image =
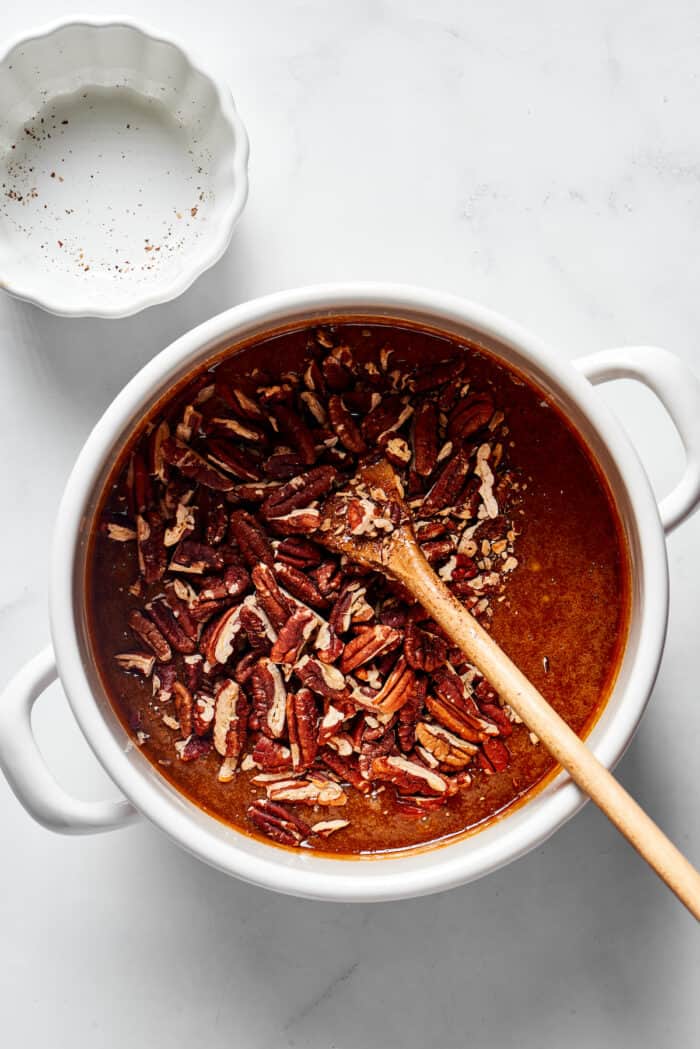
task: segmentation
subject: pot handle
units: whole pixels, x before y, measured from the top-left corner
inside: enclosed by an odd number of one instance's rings
[[[58,833],[77,834],[97,833],[115,829],[132,822],[139,814],[128,801],[87,802],[73,798],[59,786],[48,769],[35,741],[31,723],[31,712],[36,700],[58,676],[53,650],[49,645],[27,663],[11,680],[0,698],[0,766],[17,798],[31,816],[42,825]]]
[[[577,360],[574,364],[593,385],[620,378],[637,379],[654,392],[668,412],[679,434],[685,450],[685,467],[683,475],[676,487],[661,501],[659,508],[662,524],[666,533],[670,533],[696,509],[700,500],[700,381],[693,371],[675,355],[657,347],[642,346],[616,348],[595,353]]]

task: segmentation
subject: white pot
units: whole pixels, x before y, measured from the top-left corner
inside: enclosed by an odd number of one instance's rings
[[[206,815],[168,783],[129,740],[106,697],[88,653],[82,596],[86,540],[85,523],[121,445],[141,416],[174,382],[228,345],[305,318],[316,322],[330,315],[382,315],[423,323],[476,341],[525,374],[557,403],[588,443],[615,494],[632,559],[632,610],[629,637],[615,689],[587,741],[604,765],[614,766],[632,739],[652,689],[662,653],[667,623],[668,575],[664,535],[691,513],[700,501],[700,382],[674,355],[651,347],[605,351],[571,364],[561,361],[535,338],[512,323],[479,306],[448,295],[405,286],[350,283],[286,291],[232,308],[184,335],[143,368],[112,403],[91,433],[73,469],[58,513],[50,572],[50,613],[53,644],[19,672],[0,700],[0,765],[21,803],[41,824],[64,833],[100,832],[123,826],[143,814],[193,855],[229,874],[284,893],[331,900],[382,900],[416,896],[450,888],[487,874],[543,842],[581,807],[585,798],[563,772],[513,813],[461,841],[403,856],[341,860],[300,851],[286,851],[247,836]],[[31,734],[30,711],[37,697],[58,674],[86,740],[127,801],[91,804],[73,799],[58,786],[44,764]],[[687,461],[682,481],[658,508],[643,466],[622,430],[594,390],[593,384],[619,377],[635,378],[650,387],[667,407],[684,443]]]

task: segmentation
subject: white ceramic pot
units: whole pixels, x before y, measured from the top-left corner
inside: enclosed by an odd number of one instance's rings
[[[382,315],[422,323],[474,340],[525,374],[559,405],[587,442],[614,492],[632,558],[632,611],[629,638],[614,690],[588,741],[603,764],[612,767],[625,751],[645,709],[661,658],[667,623],[668,581],[665,534],[692,512],[700,500],[700,382],[677,358],[664,350],[648,347],[605,351],[571,364],[562,361],[526,331],[482,307],[434,291],[383,284],[335,284],[282,292],[235,307],[184,335],[143,368],[112,403],[90,435],[73,470],[58,513],[50,574],[50,612],[53,647],[37,655],[13,680],[0,701],[0,765],[21,803],[42,825],[67,834],[112,830],[144,815],[195,856],[229,874],[284,893],[331,900],[381,900],[416,896],[450,888],[493,871],[543,842],[581,807],[585,798],[563,773],[525,804],[478,833],[448,845],[403,856],[341,860],[300,851],[290,852],[248,837],[210,817],[176,791],[131,743],[108,702],[88,653],[82,596],[86,540],[85,524],[115,456],[136,422],[174,382],[230,344],[304,318],[316,322],[332,315]],[[635,378],[650,387],[667,407],[685,446],[687,461],[682,481],[658,508],[647,477],[629,441],[592,386],[617,377]],[[37,697],[58,674],[87,742],[126,799],[120,802],[88,803],[72,799],[58,786],[43,762],[32,736],[30,712]]]

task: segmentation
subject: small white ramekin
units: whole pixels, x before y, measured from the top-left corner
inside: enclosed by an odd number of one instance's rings
[[[210,78],[179,44],[128,21],[91,19],[58,22],[12,43],[0,62],[0,287],[57,315],[119,318],[180,295],[225,252],[247,196],[248,138],[227,87]]]
[[[133,427],[176,382],[226,348],[299,322],[316,324],[330,317],[387,317],[421,324],[477,343],[528,378],[566,414],[590,448],[613,491],[624,527],[632,563],[632,603],[629,636],[614,689],[587,742],[602,763],[612,768],[631,741],[651,692],[663,650],[668,614],[668,577],[665,535],[698,507],[700,500],[700,382],[680,360],[665,350],[643,347],[607,350],[569,365],[529,333],[485,308],[435,291],[396,285],[348,283],[285,291],[237,306],[190,331],[148,363],[116,397],[88,438],[66,486],[55,527],[50,578],[50,614],[53,645],[24,666],[0,698],[0,765],[18,798],[36,820],[53,830],[76,834],[111,830],[144,815],[190,853],[227,873],[280,892],[328,900],[386,900],[434,893],[485,875],[542,843],[581,807],[585,797],[563,771],[524,804],[470,836],[409,854],[347,860],[280,848],[237,831],[208,815],[176,790],[131,742],[109,701],[91,658],[83,601],[87,540],[85,522],[90,520],[102,486]],[[658,507],[644,470],[630,442],[593,387],[598,383],[623,376],[650,386],[665,405],[678,430],[686,452],[685,470],[679,484]],[[126,798],[117,802],[85,802],[70,797],[53,779],[39,752],[32,733],[31,710],[39,694],[59,675],[73,712],[92,750]]]

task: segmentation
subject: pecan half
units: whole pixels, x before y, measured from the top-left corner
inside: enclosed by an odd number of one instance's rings
[[[311,503],[325,495],[331,488],[337,477],[337,472],[333,466],[322,466],[309,470],[304,474],[293,477],[285,484],[273,489],[262,504],[261,511],[267,519],[288,516],[292,511],[307,507]]]
[[[411,667],[431,673],[444,663],[447,657],[447,644],[442,638],[417,626],[414,620],[409,619],[405,627],[404,650],[407,661]]]
[[[340,670],[345,674],[373,660],[386,653],[393,651],[401,642],[403,636],[401,632],[391,627],[379,624],[369,627],[363,627],[353,639],[347,643],[344,649],[340,664]]]
[[[206,634],[202,638],[201,647],[207,661],[212,665],[224,665],[232,655],[234,641],[243,628],[241,620],[241,606],[236,606],[227,610],[207,628]]]
[[[233,488],[233,481],[214,467],[188,446],[176,439],[169,437],[163,442],[162,453],[165,461],[176,467],[183,475],[211,489],[224,492],[229,491]]]
[[[179,722],[181,735],[186,739],[192,735],[193,731],[193,697],[187,688],[180,681],[175,681],[173,685],[173,695],[177,717]]]
[[[474,393],[468,396],[457,403],[450,413],[448,425],[448,435],[453,440],[465,440],[471,437],[480,429],[488,424],[494,412],[494,401],[489,393],[478,394]]]
[[[224,566],[223,556],[219,549],[186,538],[178,544],[171,558],[168,568],[171,572],[195,574],[202,574],[207,571],[220,571]]]
[[[323,559],[323,553],[316,543],[300,536],[290,536],[280,542],[276,552],[277,560],[288,564],[295,568],[306,569],[319,565]]]
[[[416,735],[419,742],[441,763],[459,769],[466,767],[478,751],[478,747],[466,741],[450,732],[442,726],[426,722],[419,722],[416,728]]]
[[[230,519],[230,527],[231,535],[238,545],[241,555],[250,569],[254,568],[260,561],[271,566],[274,561],[274,554],[269,540],[255,517],[246,511],[239,510],[232,512]]]
[[[270,783],[267,787],[268,798],[273,801],[283,801],[297,804],[331,806],[341,806],[347,804],[347,796],[340,785],[336,782],[316,774],[303,779],[292,779],[282,780]]]
[[[467,450],[462,449],[447,461],[446,465],[440,471],[435,482],[423,502],[421,508],[421,516],[428,517],[453,504],[458,498],[470,468],[470,458]]]
[[[274,771],[291,769],[291,754],[289,748],[265,735],[261,735],[256,742],[252,752],[252,756],[254,763],[264,770]]]
[[[350,412],[346,407],[341,397],[337,394],[331,396],[328,403],[328,411],[331,424],[340,441],[347,450],[355,454],[364,454],[367,450],[367,446]]]
[[[261,479],[261,471],[259,462],[249,450],[237,447],[231,442],[224,439],[209,438],[207,456],[211,463],[242,481],[255,482]],[[240,494],[240,486],[235,486],[228,490]]]
[[[381,689],[372,696],[371,700],[362,704],[385,713],[392,713],[400,709],[409,699],[415,686],[415,674],[402,655],[396,663]]]
[[[215,699],[215,708],[213,730],[213,741],[215,749],[225,760],[221,767],[218,778],[222,782],[229,782],[235,773],[246,739],[247,731],[248,703],[244,693],[236,682],[230,679],[224,679],[217,688]]]
[[[336,667],[323,663],[305,654],[295,667],[295,672],[304,685],[315,693],[332,700],[337,700],[345,697],[347,693],[345,677]]]
[[[275,562],[274,571],[278,580],[292,595],[311,607],[321,609],[325,608],[328,603],[311,578],[303,572],[284,562]]]
[[[176,617],[173,611],[164,598],[158,598],[146,605],[147,610],[166,639],[174,649],[184,654],[191,654],[195,652],[197,647],[194,639],[185,630]]]
[[[310,833],[310,826],[279,804],[268,800],[258,800],[246,810],[250,821],[264,834],[280,844],[291,846],[298,846]]]
[[[152,651],[159,662],[168,662],[172,657],[172,651],[168,642],[154,622],[138,610],[132,610],[128,618],[128,624],[137,637]]]
[[[268,617],[258,603],[256,596],[250,595],[245,598],[240,610],[240,621],[252,648],[257,651],[269,651],[270,647],[277,639],[277,634]]]
[[[448,782],[443,776],[417,763],[400,756],[390,755],[376,758],[371,763],[371,778],[390,782],[395,785],[399,792],[405,794],[414,794],[419,793],[439,796],[448,792]]]
[[[258,718],[261,730],[267,735],[278,738],[283,735],[286,722],[286,711],[287,693],[279,667],[266,657],[262,657],[258,662],[252,673],[250,682],[253,696],[255,713]]]
[[[269,656],[273,662],[291,665],[296,663],[314,631],[317,629],[319,621],[315,614],[303,606],[299,606],[281,628]]]
[[[422,477],[428,477],[432,472],[437,462],[438,448],[438,419],[437,410],[433,402],[426,400],[414,414],[413,427],[414,463],[416,472]]]
[[[285,404],[271,404],[272,414],[277,423],[280,430],[283,434],[298,451],[307,465],[312,465],[316,459],[316,450],[314,436],[301,418]]]
[[[315,698],[309,689],[305,688],[297,692],[288,695],[286,711],[289,742],[293,768],[296,770],[309,768],[313,764],[318,750],[318,711]]]
[[[260,607],[264,610],[274,628],[279,631],[289,619],[292,614],[294,606],[292,601],[281,592],[273,571],[268,565],[263,562],[254,567],[251,574]]]

